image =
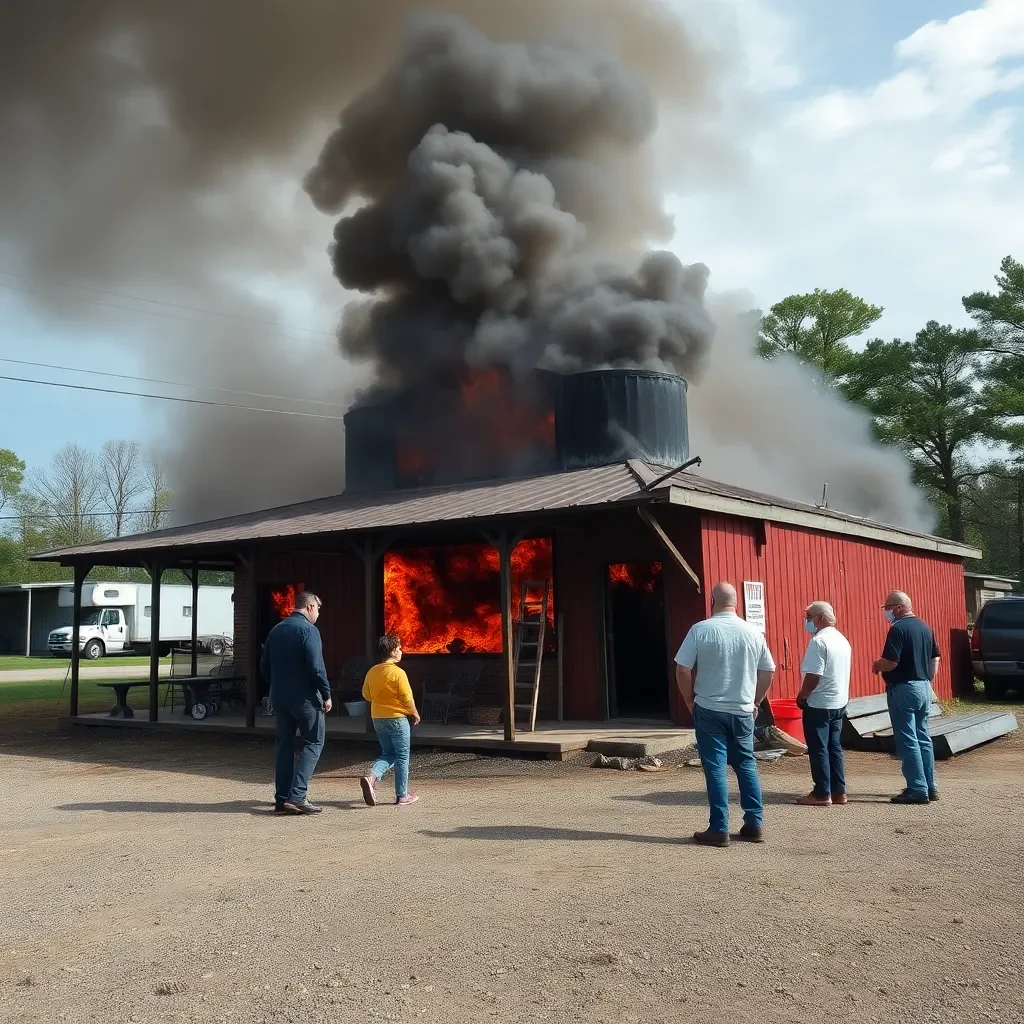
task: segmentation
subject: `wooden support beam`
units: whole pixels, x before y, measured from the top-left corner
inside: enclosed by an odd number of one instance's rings
[[[512,622],[512,599],[511,554],[524,535],[525,531],[512,534],[507,530],[502,530],[496,534],[481,531],[488,543],[497,549],[499,556],[499,605],[501,610],[503,675],[506,680],[504,706],[504,737],[507,742],[515,742],[516,735],[515,712],[515,675]]]
[[[161,581],[163,566],[157,561],[146,566],[152,582],[151,592],[149,690],[149,721],[155,724],[158,720],[159,696],[161,593]]]
[[[81,633],[82,603],[82,590],[85,579],[91,567],[87,564],[76,563],[74,567],[73,588],[73,617],[71,641],[71,663],[70,667],[71,677],[69,712],[72,718],[78,716],[80,652],[79,645]]]
[[[247,575],[248,585],[249,625],[249,646],[245,653],[246,665],[246,728],[255,728],[256,709],[258,698],[259,653],[256,628],[258,623],[258,603],[257,558],[255,548],[247,553],[239,552],[237,556],[239,563]]]
[[[698,593],[701,593],[701,583],[700,579],[648,508],[638,506],[637,511],[641,519],[648,524],[665,548],[669,552],[680,567],[684,570],[694,583]]]
[[[192,600],[191,613],[191,655],[190,676],[195,677],[198,673],[198,611],[199,589],[199,565],[198,560],[194,560],[191,569]]]

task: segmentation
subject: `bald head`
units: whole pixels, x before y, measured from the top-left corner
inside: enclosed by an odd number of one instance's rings
[[[713,612],[718,612],[736,609],[738,600],[736,588],[731,584],[727,582],[719,582],[714,587],[712,592],[713,608]]]
[[[912,612],[912,601],[908,594],[897,590],[893,590],[887,595],[884,607],[887,609],[892,609],[897,615]]]

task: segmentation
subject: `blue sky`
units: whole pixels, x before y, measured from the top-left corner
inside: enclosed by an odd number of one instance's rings
[[[679,230],[673,247],[686,259],[708,263],[716,290],[745,289],[753,303],[766,307],[788,293],[844,286],[887,309],[877,333],[907,336],[931,318],[964,324],[960,296],[990,286],[1000,258],[1011,253],[1024,257],[1024,193],[1019,122],[1024,91],[1024,3],[1006,0],[718,0],[733,12],[750,73],[743,87],[757,96],[763,108],[756,124],[737,127],[734,142],[743,155],[743,171],[716,188],[669,197]],[[43,466],[58,447],[72,440],[94,448],[116,435],[157,443],[169,422],[163,405],[140,399],[54,389],[0,380],[0,447],[11,447],[33,466]],[[17,280],[0,275],[0,356],[154,376],[145,354],[160,321],[144,313],[110,313],[82,330],[38,318],[16,290]],[[0,373],[127,387],[131,384],[0,363]],[[312,217],[301,221],[311,250],[321,254],[330,229],[329,221]],[[335,314],[326,308],[321,315],[289,312],[289,318],[322,330]]]

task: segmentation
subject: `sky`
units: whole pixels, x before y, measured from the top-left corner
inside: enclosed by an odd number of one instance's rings
[[[675,216],[676,234],[671,246],[684,259],[709,265],[713,290],[745,292],[751,304],[764,309],[790,293],[844,287],[886,310],[872,335],[908,338],[929,319],[967,326],[960,299],[969,292],[990,288],[1002,256],[1024,257],[1024,172],[1021,115],[1024,92],[1024,2],[1010,0],[720,0],[742,45],[746,93],[757,101],[736,123],[737,168],[720,179],[668,195],[667,207]],[[93,448],[118,435],[158,444],[168,423],[158,402],[0,380],[0,447],[12,448],[33,467],[43,467],[56,449],[71,440]],[[153,311],[126,313],[123,301],[109,296],[86,331],[56,330],[32,312],[19,280],[0,270],[0,357],[146,375],[145,348],[158,328],[183,326]],[[1,362],[0,374],[142,390],[141,384]],[[337,311],[287,301],[289,321],[314,332],[328,331]],[[303,218],[300,230],[323,233],[306,244],[321,253],[332,227],[329,219]]]

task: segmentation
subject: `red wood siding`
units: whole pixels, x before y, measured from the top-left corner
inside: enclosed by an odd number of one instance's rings
[[[719,580],[731,581],[741,593],[744,580],[765,582],[768,641],[779,668],[773,692],[780,697],[795,697],[800,685],[799,668],[807,638],[803,628],[803,610],[812,600],[827,600],[835,606],[840,630],[848,637],[855,651],[850,695],[861,696],[882,691],[882,681],[870,673],[870,664],[881,652],[887,628],[880,606],[889,590],[896,588],[909,592],[918,614],[934,629],[943,657],[935,689],[940,697],[952,697],[951,660],[967,621],[962,561],[955,558],[816,531],[725,516],[705,515],[703,519],[703,553],[708,606],[711,587]],[[760,549],[756,539],[763,528],[765,543]]]

